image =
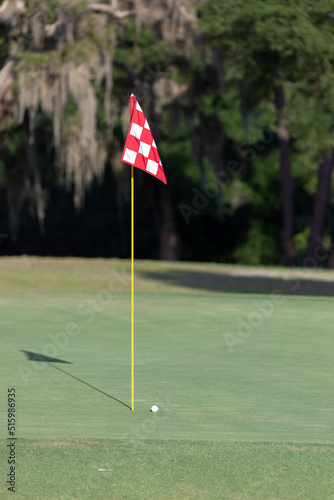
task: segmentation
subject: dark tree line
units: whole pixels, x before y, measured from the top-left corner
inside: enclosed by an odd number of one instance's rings
[[[136,246],[138,258],[153,258],[292,265],[314,257],[317,247],[331,248],[333,209],[331,195],[333,160],[334,19],[329,1],[273,1],[209,0],[195,3],[191,1],[115,1],[111,2],[69,1],[5,0],[0,7],[0,233],[9,235],[0,246],[1,253],[127,257],[129,253],[129,169],[120,159],[129,120],[129,95],[135,93],[149,119],[163,162],[168,182],[167,188],[141,172],[136,172]]]

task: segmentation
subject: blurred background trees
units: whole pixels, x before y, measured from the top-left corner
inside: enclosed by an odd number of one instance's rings
[[[319,247],[330,248],[334,229],[331,181],[334,158],[333,111],[334,15],[329,1],[273,1],[209,0],[200,2],[160,0],[107,1],[61,0],[4,0],[0,7],[0,234],[11,234],[0,246],[2,254],[29,253],[40,255],[74,255],[92,257],[129,257],[129,206],[130,170],[120,159],[129,121],[129,95],[135,93],[148,118],[159,149],[168,182],[167,187],[140,171],[136,172],[136,257],[143,258],[198,260],[252,264],[301,264],[306,256],[311,259]]]

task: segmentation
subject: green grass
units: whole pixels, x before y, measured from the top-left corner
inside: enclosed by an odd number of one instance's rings
[[[87,498],[102,499],[132,499],[136,498],[179,499],[282,499],[333,498],[333,447],[322,445],[298,445],[269,443],[235,443],[169,440],[113,440],[75,441],[51,441],[20,441],[18,449],[20,454],[18,484],[22,493],[17,493],[19,498],[42,500],[46,498],[59,499]],[[109,469],[107,472],[98,472],[99,468]]]
[[[115,260],[41,259],[24,257],[20,259],[1,258],[0,263],[1,344],[0,363],[1,388],[0,497],[7,496],[5,483],[8,466],[6,462],[6,395],[8,387],[15,387],[17,396],[17,497],[24,499],[92,498],[101,499],[173,498],[178,499],[334,499],[334,416],[333,367],[334,344],[332,324],[333,299],[328,296],[334,281],[331,273],[294,270],[300,280],[296,292],[284,269],[237,268],[217,265],[147,262],[136,262],[135,331],[135,412],[129,411],[130,397],[130,324],[129,263]],[[159,404],[159,412],[153,415],[149,410],[152,404]],[[29,359],[28,352],[45,356],[37,360]],[[280,300],[269,294],[275,289],[281,292]],[[99,468],[113,469],[107,472],[98,472]],[[258,312],[264,305],[265,313]]]

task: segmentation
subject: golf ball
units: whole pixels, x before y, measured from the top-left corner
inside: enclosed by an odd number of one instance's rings
[[[153,405],[151,408],[151,412],[157,412],[158,410],[158,406],[157,405]]]

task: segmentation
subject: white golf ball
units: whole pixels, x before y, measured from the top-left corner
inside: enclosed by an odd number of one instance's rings
[[[158,406],[157,405],[153,405],[151,408],[151,412],[157,412],[158,410]]]

